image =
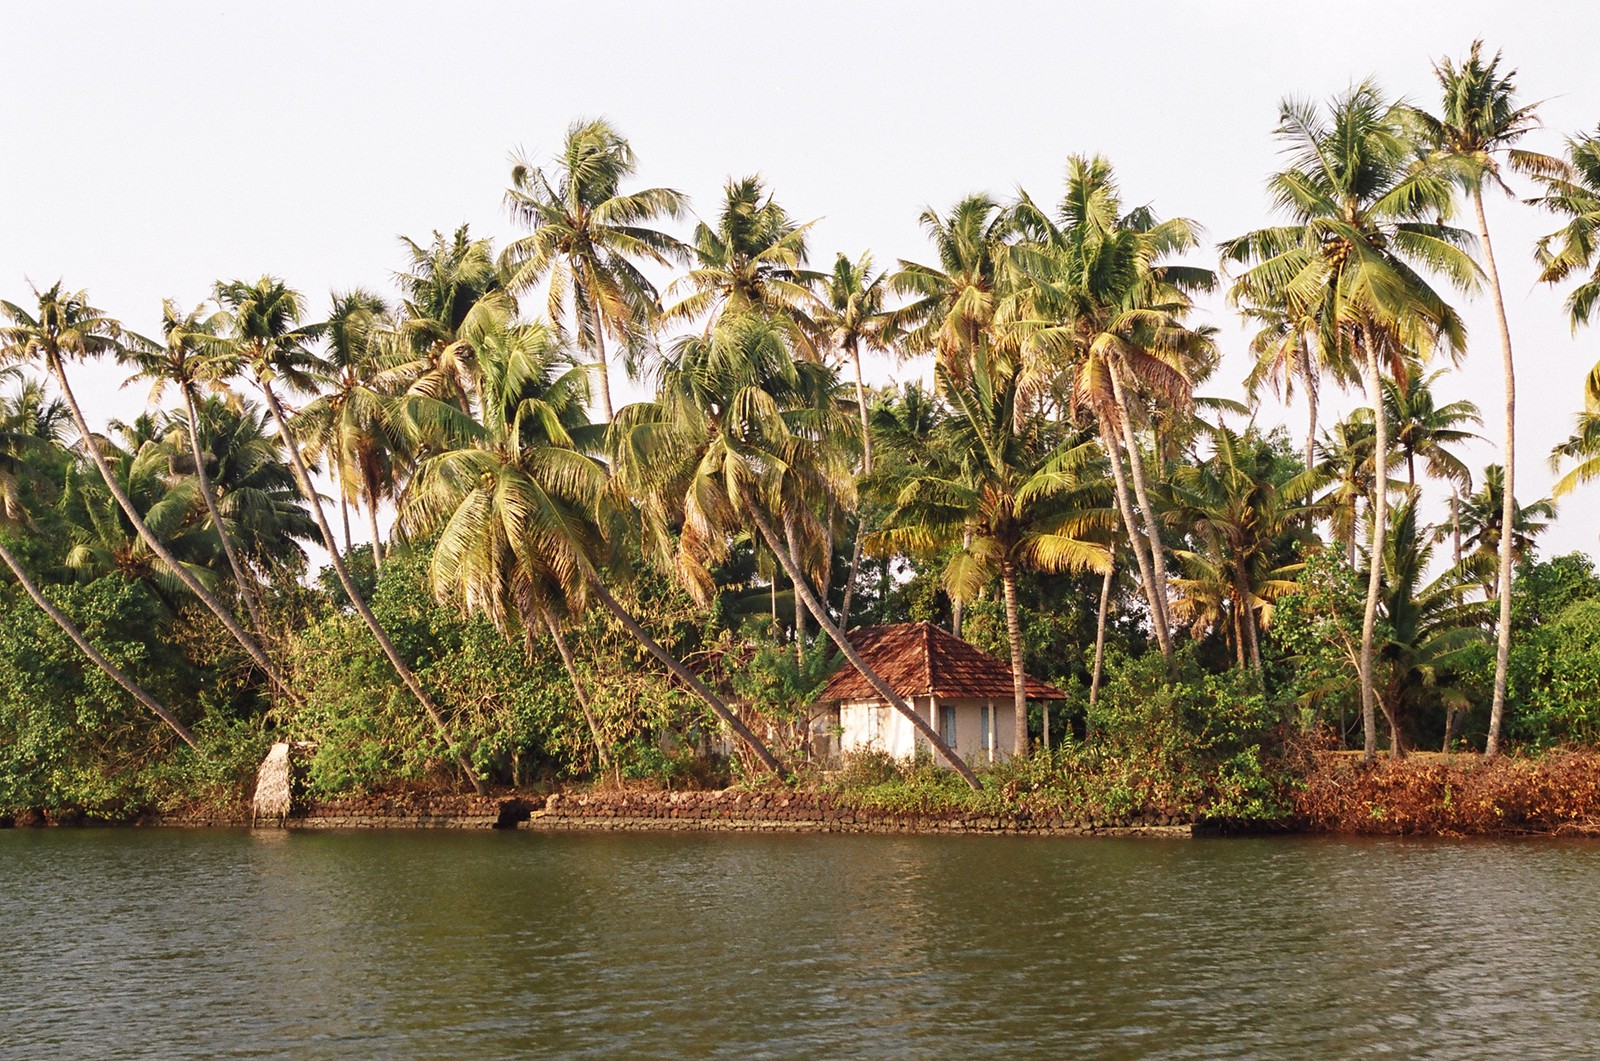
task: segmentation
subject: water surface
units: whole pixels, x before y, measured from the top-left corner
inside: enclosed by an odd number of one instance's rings
[[[0,1056],[22,1058],[457,1058],[473,1056],[782,1058],[901,1057],[1594,1057],[1600,1048],[1600,845],[1549,842],[1473,843],[1284,839],[1197,841],[1047,838],[672,834],[603,835],[22,830],[0,833]]]

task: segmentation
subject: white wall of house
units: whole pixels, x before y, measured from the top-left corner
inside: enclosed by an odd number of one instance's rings
[[[914,697],[909,700],[910,706],[949,741],[947,722],[954,721],[954,751],[969,763],[989,762],[1008,757],[1013,746],[1013,710],[1011,702],[970,699],[935,700],[931,697]],[[843,754],[868,750],[882,751],[896,758],[911,758],[918,748],[931,752],[927,742],[918,734],[909,720],[882,701],[842,701],[839,711],[839,721],[842,731],[839,747]]]

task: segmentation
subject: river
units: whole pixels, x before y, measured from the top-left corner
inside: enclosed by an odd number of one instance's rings
[[[1593,1057],[1600,1048],[1600,845],[1578,842],[1414,842],[1281,838],[1213,841],[717,834],[321,833],[90,829],[0,831],[0,1056],[8,1058],[834,1058],[1002,1058]]]

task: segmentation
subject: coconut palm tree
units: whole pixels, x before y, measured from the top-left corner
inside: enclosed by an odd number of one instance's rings
[[[969,363],[973,351],[986,341],[995,316],[1014,227],[1011,213],[990,197],[981,194],[965,197],[944,216],[929,207],[920,216],[921,224],[934,243],[938,264],[930,266],[902,260],[890,282],[894,290],[910,300],[894,314],[894,321],[905,330],[902,351],[908,355],[934,352],[945,362],[952,379]]]
[[[817,321],[828,333],[839,355],[850,362],[854,373],[856,403],[861,426],[863,476],[871,476],[874,465],[873,441],[869,418],[869,409],[861,362],[863,349],[884,352],[891,349],[895,334],[893,318],[883,303],[891,283],[887,273],[874,270],[870,254],[863,254],[853,262],[843,254],[837,256],[833,270],[825,279],[823,289],[823,307]],[[840,612],[840,626],[848,631],[852,598],[861,560],[862,534],[859,527],[852,547],[852,554]]]
[[[470,410],[479,390],[473,345],[477,338],[510,321],[516,310],[515,300],[502,283],[490,240],[472,240],[467,224],[461,226],[448,238],[436,230],[428,246],[400,237],[411,260],[407,271],[395,275],[403,294],[395,334],[367,327],[366,341],[373,349],[351,353],[373,358],[382,369],[371,382],[380,392],[403,391],[408,395],[446,402],[464,411]]]
[[[1561,498],[1581,485],[1600,478],[1600,365],[1596,365],[1586,390],[1585,409],[1576,416],[1574,430],[1568,439],[1554,448],[1550,459],[1552,470],[1559,471],[1568,460],[1575,462],[1552,487],[1552,497]]]
[[[1502,160],[1521,172],[1552,175],[1562,168],[1557,160],[1513,147],[1538,124],[1537,104],[1518,105],[1514,71],[1500,69],[1500,52],[1485,60],[1481,40],[1474,40],[1460,64],[1446,58],[1433,65],[1442,94],[1442,108],[1437,117],[1418,111],[1411,112],[1431,150],[1432,160],[1451,172],[1472,201],[1489,289],[1495,309],[1501,347],[1504,388],[1504,439],[1502,463],[1507,481],[1504,499],[1509,506],[1515,487],[1515,369],[1511,334],[1484,206],[1484,188],[1491,183],[1509,196],[1513,194],[1502,175]],[[1511,630],[1511,557],[1505,552],[1500,556],[1498,596],[1501,602],[1498,624],[1494,693],[1486,752],[1490,757],[1498,752],[1506,698]],[[1503,517],[1508,522],[1514,515],[1508,507]]]
[[[1548,497],[1525,505],[1515,502],[1508,506],[1504,502],[1505,484],[1504,468],[1492,463],[1483,470],[1480,490],[1461,499],[1458,518],[1466,556],[1478,555],[1482,557],[1488,570],[1495,571],[1503,556],[1509,555],[1513,564],[1520,563],[1528,554],[1534,538],[1545,531],[1557,512]],[[1503,514],[1508,508],[1513,512],[1512,533],[1506,536]],[[1484,587],[1488,597],[1493,600],[1501,590],[1498,577],[1496,583]]]
[[[723,201],[714,225],[698,222],[688,247],[690,270],[672,284],[667,293],[678,300],[666,308],[662,320],[673,322],[703,321],[707,336],[723,315],[764,315],[782,325],[793,348],[812,361],[819,356],[820,329],[815,317],[820,308],[814,289],[823,277],[806,269],[808,259],[807,232],[814,222],[798,223],[777,203],[758,174],[726,182]]]
[[[374,567],[381,570],[384,548],[378,521],[379,504],[393,495],[397,478],[396,455],[404,452],[406,440],[394,414],[396,399],[377,385],[386,351],[379,334],[387,307],[381,298],[364,290],[335,293],[326,329],[327,349],[324,371],[328,388],[302,407],[292,422],[300,447],[314,459],[324,460],[332,472],[339,492],[345,549],[351,548],[349,506],[367,509]]]
[[[139,537],[171,573],[215,615],[277,689],[286,695],[293,695],[287,680],[254,638],[246,632],[228,608],[192,572],[178,561],[144,520],[119,483],[95,433],[91,429],[73,391],[65,368],[68,360],[93,358],[122,350],[121,325],[88,303],[84,292],[64,292],[59,281],[42,293],[36,290],[37,318],[11,302],[0,302],[9,325],[0,329],[0,358],[14,362],[40,360],[54,378],[79,433],[79,447],[92,462]]]
[[[234,371],[248,371],[264,397],[286,451],[297,486],[310,509],[336,575],[351,604],[398,675],[433,722],[442,740],[450,747],[457,747],[450,727],[436,703],[404,659],[357,590],[339,550],[305,460],[299,448],[288,413],[278,395],[276,383],[308,390],[321,370],[320,362],[307,346],[322,329],[302,324],[302,298],[278,279],[266,275],[254,283],[238,280],[216,284],[215,298],[228,314],[226,333],[230,345],[225,355]],[[487,790],[463,751],[456,750],[454,756],[464,775],[481,794]]]
[[[604,542],[599,521],[611,495],[604,467],[591,456],[604,425],[590,426],[585,411],[590,389],[584,372],[572,367],[548,326],[516,325],[485,337],[478,352],[484,383],[483,421],[457,447],[425,459],[404,499],[401,516],[410,529],[439,535],[430,572],[435,592],[481,611],[503,629],[515,622],[526,632],[542,625],[553,637],[605,766],[608,751],[560,625],[561,614],[576,614],[592,594],[641,644],[708,705],[772,772],[782,775],[782,767],[763,742],[704,683],[662,647],[614,597],[596,572]]]
[[[604,119],[577,121],[568,128],[560,153],[547,171],[519,157],[514,163],[506,202],[514,218],[530,227],[530,234],[510,244],[501,258],[510,289],[517,294],[548,278],[548,311],[551,321],[571,320],[579,348],[594,354],[603,414],[609,423],[613,407],[605,338],[609,334],[633,356],[648,338],[657,309],[657,291],[637,265],[642,260],[665,266],[685,258],[680,242],[650,226],[660,218],[681,218],[688,206],[685,195],[664,187],[623,193],[620,185],[634,174],[637,160],[627,141]]]
[[[1416,461],[1421,458],[1429,475],[1469,489],[1472,477],[1469,468],[1448,448],[1480,437],[1460,426],[1466,424],[1482,424],[1476,404],[1464,400],[1438,405],[1432,386],[1446,371],[1439,370],[1425,376],[1421,364],[1412,360],[1405,367],[1404,375],[1383,380],[1385,413],[1394,449],[1405,457],[1408,487],[1416,487]]]
[[[862,657],[830,615],[774,521],[772,513],[814,523],[816,515],[800,500],[826,491],[845,502],[853,500],[852,483],[842,447],[820,444],[837,436],[838,423],[826,423],[832,411],[818,405],[817,396],[833,393],[832,372],[821,364],[794,357],[788,342],[789,329],[765,314],[723,314],[709,336],[692,335],[677,342],[663,364],[657,398],[621,410],[612,430],[611,450],[621,479],[638,501],[645,518],[648,550],[671,568],[702,605],[714,591],[709,567],[727,557],[730,542],[739,530],[753,529],[779,562],[812,617],[848,661],[976,791],[982,786],[936,731]]]
[[[1452,177],[1440,167],[1420,165],[1404,112],[1388,102],[1371,81],[1355,85],[1322,108],[1310,102],[1287,98],[1280,106],[1278,134],[1290,163],[1268,182],[1277,208],[1291,216],[1288,224],[1259,229],[1223,244],[1224,261],[1248,266],[1235,280],[1233,295],[1240,302],[1282,305],[1293,318],[1315,317],[1320,348],[1358,358],[1363,365],[1368,404],[1381,410],[1383,364],[1402,361],[1403,352],[1442,350],[1455,355],[1464,349],[1465,331],[1460,318],[1418,269],[1437,272],[1462,289],[1472,289],[1481,274],[1467,251],[1471,235],[1446,223],[1454,204]],[[1387,517],[1387,488],[1374,492],[1370,557],[1360,665],[1366,756],[1376,755],[1376,702],[1372,664]],[[1385,417],[1375,418],[1374,478],[1387,487],[1389,441]]]
[[[1406,754],[1405,722],[1417,703],[1425,694],[1443,695],[1450,716],[1465,705],[1465,697],[1450,686],[1451,667],[1464,662],[1465,649],[1487,640],[1488,613],[1482,602],[1467,600],[1476,580],[1469,564],[1451,567],[1430,581],[1424,581],[1432,561],[1431,535],[1418,523],[1415,497],[1407,497],[1392,511],[1392,525],[1386,539],[1382,607],[1384,636],[1375,660],[1379,681],[1379,700],[1391,730],[1391,753],[1398,757]]]
[[[1319,508],[1312,497],[1324,480],[1318,470],[1296,468],[1275,453],[1252,429],[1242,435],[1224,427],[1206,427],[1212,450],[1210,456],[1180,465],[1172,481],[1176,514],[1199,547],[1176,552],[1188,575],[1174,583],[1181,595],[1173,613],[1195,625],[1216,625],[1224,603],[1238,666],[1243,669],[1246,659],[1259,676],[1263,671],[1259,632],[1270,627],[1274,600],[1296,589],[1295,578],[1304,565],[1298,558],[1310,543],[1310,525]]]
[[[231,393],[226,396],[209,395],[197,405],[197,416],[204,442],[200,459],[207,469],[221,519],[229,527],[237,553],[246,568],[266,575],[303,570],[307,558],[301,543],[319,540],[319,532],[298,490],[279,437],[269,426],[270,416],[256,404]],[[183,411],[169,415],[164,438],[177,440],[173,449],[192,452],[193,419]],[[186,462],[173,462],[179,473],[189,472]]]
[[[1031,375],[1064,372],[1071,381],[1072,405],[1095,413],[1112,470],[1122,522],[1139,566],[1157,640],[1170,669],[1173,659],[1164,547],[1138,436],[1139,423],[1164,407],[1185,415],[1192,397],[1193,378],[1209,371],[1216,355],[1209,331],[1186,326],[1193,294],[1215,286],[1212,271],[1174,264],[1168,259],[1198,246],[1199,227],[1186,219],[1159,220],[1147,206],[1122,213],[1120,193],[1109,162],[1101,156],[1069,158],[1066,193],[1054,218],[1024,197],[1015,214],[1031,245],[1015,254],[1027,278],[1015,308],[1006,307],[1032,363]]]
[[[27,524],[27,515],[21,501],[20,480],[50,442],[38,433],[37,418],[27,406],[13,406],[0,421],[0,558],[32,602],[41,609],[90,661],[139,703],[154,714],[182,741],[197,752],[201,750],[193,735],[174,714],[101,653],[60,609],[46,597],[7,543],[4,531]]]
[[[1567,139],[1567,163],[1561,172],[1544,177],[1545,193],[1536,202],[1568,220],[1561,229],[1540,239],[1537,249],[1544,282],[1559,283],[1574,274],[1589,270],[1569,294],[1566,304],[1574,329],[1590,322],[1600,295],[1600,131]],[[1576,461],[1552,489],[1557,498],[1600,476],[1600,363],[1596,364],[1586,379],[1583,411],[1578,414],[1573,435],[1551,452],[1552,466],[1558,469],[1565,460]]]
[[[239,594],[249,614],[256,635],[264,643],[270,640],[266,622],[253,580],[220,513],[201,434],[204,423],[199,416],[200,388],[213,385],[208,358],[218,340],[214,315],[201,305],[185,313],[172,300],[163,300],[162,343],[129,342],[118,353],[121,360],[137,369],[132,379],[150,382],[150,404],[158,405],[168,384],[177,387],[187,413],[186,432],[195,481]]]
[[[944,425],[945,444],[956,458],[950,471],[931,466],[911,472],[884,529],[871,536],[874,551],[930,552],[959,546],[944,572],[944,585],[954,599],[970,599],[998,575],[1002,587],[1013,683],[1014,711],[1014,755],[1025,756],[1029,750],[1023,650],[1017,587],[1018,571],[1024,567],[1044,572],[1110,570],[1110,549],[1096,539],[1109,521],[1099,451],[1091,440],[1061,440],[1041,416],[1018,423],[1019,372],[1016,366],[992,365],[980,361],[957,382],[945,378],[943,390],[956,412]]]

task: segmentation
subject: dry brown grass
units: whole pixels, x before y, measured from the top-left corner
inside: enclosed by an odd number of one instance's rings
[[[1530,833],[1600,835],[1600,751],[1556,751],[1537,758],[1505,756],[1490,760],[1467,754],[1415,753],[1401,760],[1385,757],[1370,765],[1361,763],[1359,753],[1322,753],[1313,757],[1295,801],[1297,825],[1316,832],[1400,835],[1510,835]]]

